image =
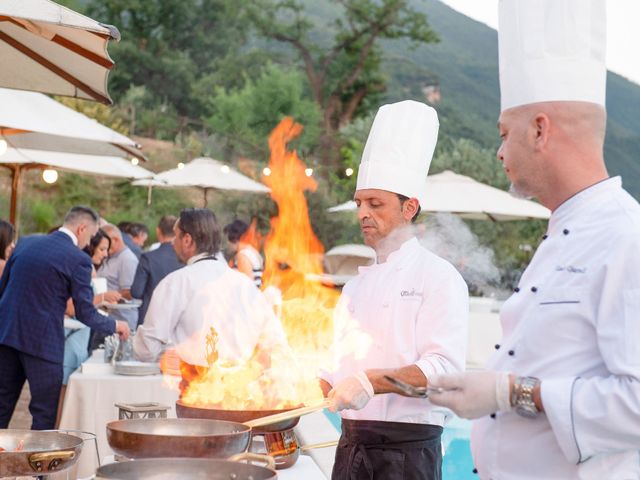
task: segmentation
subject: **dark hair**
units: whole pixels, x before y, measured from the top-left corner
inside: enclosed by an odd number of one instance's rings
[[[111,247],[111,240],[104,230],[98,229],[97,233],[91,238],[89,244],[82,250],[85,252],[92,258],[94,254],[96,249],[103,239],[106,239],[108,243],[108,249],[112,248]]]
[[[177,217],[173,215],[166,215],[161,217],[157,226],[161,234],[167,237],[172,237],[174,234],[173,230],[176,220],[177,222]]]
[[[129,229],[132,224],[132,222],[126,221],[122,221],[117,224],[118,229],[123,233],[129,233]]]
[[[220,250],[221,237],[220,230],[215,215],[211,210],[204,208],[187,208],[180,211],[178,227],[183,233],[191,235],[196,245],[196,249],[198,253],[208,253],[214,255]]]
[[[224,227],[223,232],[227,237],[228,241],[233,243],[238,242],[245,233],[249,228],[249,225],[245,222],[239,219],[237,219]]]
[[[63,224],[68,225],[66,224],[72,225],[82,220],[87,221],[91,221],[95,224],[98,224],[99,220],[99,216],[96,211],[89,207],[85,206],[74,206],[69,210],[65,216]]]
[[[145,224],[141,223],[130,223],[127,230],[126,231],[130,236],[135,237],[144,233],[148,236],[149,234],[149,230],[147,226]]]
[[[396,194],[401,202],[401,206],[408,200],[411,198],[400,194]],[[417,211],[413,217],[412,216],[411,222],[414,223],[421,212],[421,207],[419,204],[418,207]]]
[[[0,220],[0,259],[6,260],[5,256],[5,252],[7,248],[13,241],[15,237],[15,229],[12,224],[4,220]]]

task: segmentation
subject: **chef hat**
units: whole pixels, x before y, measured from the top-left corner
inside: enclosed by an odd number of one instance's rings
[[[501,99],[501,111],[527,104],[550,101],[581,101],[605,105],[606,73],[605,59],[606,41],[606,13],[605,0],[499,0],[499,56]]]
[[[439,125],[436,110],[422,103],[408,100],[380,107],[376,115],[365,146],[359,169],[356,190],[369,189],[380,189],[419,199],[422,205],[426,189],[426,179],[436,144]]]

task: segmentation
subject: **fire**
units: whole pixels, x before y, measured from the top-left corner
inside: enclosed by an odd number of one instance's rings
[[[183,393],[182,401],[187,404],[228,409],[276,409],[320,402],[323,397],[318,381],[319,369],[331,369],[333,358],[332,352],[333,334],[333,310],[339,297],[339,292],[320,283],[317,279],[323,272],[321,260],[324,249],[312,230],[304,191],[315,191],[317,184],[313,178],[305,174],[305,166],[294,151],[287,150],[287,145],[301,133],[303,126],[286,117],[269,136],[271,155],[269,165],[271,174],[263,179],[271,190],[271,196],[278,206],[279,215],[271,220],[271,230],[265,240],[264,250],[266,259],[262,285],[267,295],[277,291],[281,301],[277,312],[287,336],[288,346],[264,352],[255,351],[252,358],[245,362],[230,362],[215,355],[210,348],[217,340],[215,331],[208,337],[207,350],[210,354],[209,368],[198,374]],[[346,337],[351,345],[357,345],[358,350],[367,349],[370,342],[360,337],[352,329]],[[256,241],[257,237],[254,223],[246,238]]]

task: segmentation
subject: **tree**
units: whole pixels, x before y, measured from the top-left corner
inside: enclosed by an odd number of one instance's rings
[[[290,45],[301,60],[309,85],[312,97],[322,111],[320,154],[324,164],[335,163],[337,159],[337,132],[357,115],[368,97],[384,91],[385,81],[380,71],[382,53],[378,43],[383,39],[408,39],[415,45],[437,41],[438,37],[429,27],[426,16],[410,7],[408,0],[332,0],[341,10],[333,22],[333,38],[329,47],[320,44],[312,31],[314,25],[302,4],[295,0],[257,0],[247,7],[250,17],[260,33],[267,38]]]

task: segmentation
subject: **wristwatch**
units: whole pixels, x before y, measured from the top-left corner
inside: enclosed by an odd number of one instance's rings
[[[514,384],[511,396],[511,405],[514,407],[517,414],[527,418],[536,418],[540,413],[535,404],[533,398],[533,391],[536,386],[540,384],[540,380],[535,377],[517,377]]]

